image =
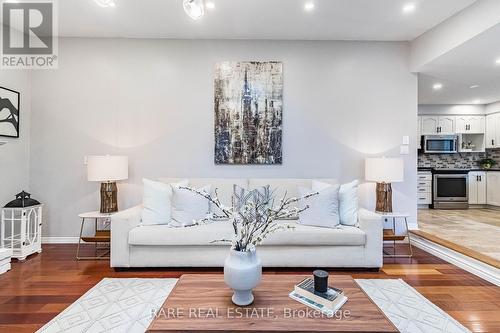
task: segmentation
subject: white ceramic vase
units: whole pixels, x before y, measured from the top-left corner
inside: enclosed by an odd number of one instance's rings
[[[234,292],[232,299],[233,303],[239,306],[245,306],[250,304],[253,302],[254,298],[252,291],[261,281],[262,273],[262,267],[261,262],[257,255],[255,250],[242,252],[231,249],[229,254],[224,263],[224,281]]]

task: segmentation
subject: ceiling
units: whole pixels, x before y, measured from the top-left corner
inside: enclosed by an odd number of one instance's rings
[[[116,8],[101,8],[92,0],[66,0],[58,2],[59,10],[59,36],[84,37],[191,38],[206,39],[251,39],[364,40],[399,41],[412,40],[436,25],[475,2],[475,0],[211,0],[215,5],[215,9],[207,9],[204,17],[197,21],[193,21],[183,12],[182,0],[115,0]],[[403,14],[402,9],[404,5],[412,2],[416,4],[416,10],[410,14]],[[304,11],[305,2],[314,2],[315,8],[311,11]]]
[[[500,23],[456,48],[424,66],[419,75],[419,104],[476,104],[479,99],[479,104],[488,104],[500,100],[500,64],[496,64],[496,60],[500,58]],[[433,90],[433,84],[440,82],[444,86],[439,90]],[[472,90],[471,85],[480,85]]]

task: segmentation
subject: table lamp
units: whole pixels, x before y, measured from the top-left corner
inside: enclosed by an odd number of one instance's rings
[[[104,156],[87,156],[87,175],[88,181],[96,181],[101,182],[100,196],[101,200],[100,209],[100,213],[112,213],[118,211],[117,194],[117,190],[116,181],[128,179],[128,157],[124,156],[113,156],[108,155]]]
[[[377,183],[376,188],[376,212],[380,212],[385,213],[392,212],[392,188],[391,183],[396,182],[402,182],[404,179],[404,164],[402,158],[392,158],[379,157],[375,158],[366,158],[365,165],[365,179],[368,181],[372,181]]]

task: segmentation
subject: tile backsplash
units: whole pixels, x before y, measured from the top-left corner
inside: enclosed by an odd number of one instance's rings
[[[476,168],[479,166],[478,161],[484,158],[491,158],[497,161],[497,167],[500,166],[500,149],[495,149],[491,150],[487,149],[486,153],[467,153],[445,154],[425,154],[419,152],[418,157],[418,167],[448,168]]]

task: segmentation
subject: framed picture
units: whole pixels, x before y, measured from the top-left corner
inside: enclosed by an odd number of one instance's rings
[[[16,91],[6,88],[0,86],[0,136],[19,138],[19,125],[20,103],[20,93]]]
[[[215,164],[282,164],[282,113],[283,99],[282,95],[283,83],[282,63],[277,61],[260,62],[255,61],[247,62],[221,62],[216,64],[214,84],[215,138]]]

